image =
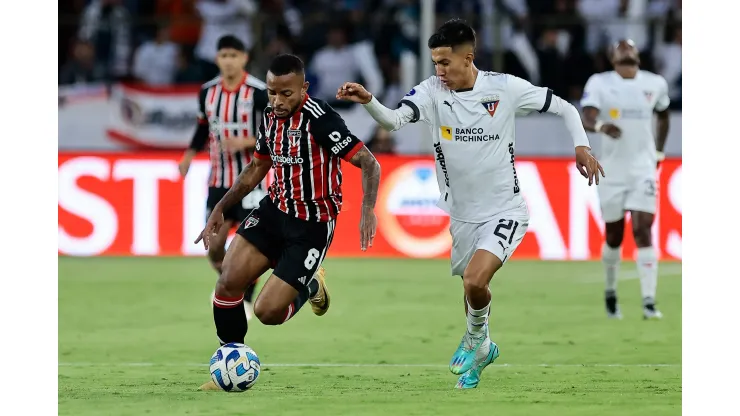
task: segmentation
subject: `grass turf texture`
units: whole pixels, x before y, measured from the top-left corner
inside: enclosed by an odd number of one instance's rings
[[[632,263],[623,263],[619,292],[624,321],[607,320],[603,309],[603,268],[596,262],[509,262],[492,283],[491,336],[501,349],[501,357],[486,369],[477,390],[453,390],[457,378],[446,366],[465,329],[461,279],[450,277],[448,262],[432,260],[326,260],[327,280],[332,296],[332,307],[325,317],[315,317],[308,306],[284,326],[268,327],[252,319],[246,342],[258,353],[264,367],[256,386],[246,393],[200,392],[197,387],[209,379],[207,363],[217,346],[209,296],[216,278],[204,258],[59,258],[59,415],[297,415],[443,415],[475,411],[507,415],[678,415],[681,411],[681,264],[662,263],[658,305],[665,315],[664,321],[642,321],[638,277]]]

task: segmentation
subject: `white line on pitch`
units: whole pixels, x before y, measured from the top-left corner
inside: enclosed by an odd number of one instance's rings
[[[381,364],[361,363],[264,363],[263,367],[323,367],[358,368],[362,367],[373,368],[446,368],[448,365],[438,364],[399,364],[385,363]],[[139,362],[97,363],[87,362],[61,362],[57,365],[61,367],[207,367],[208,363],[161,363]],[[496,367],[511,367],[515,368],[530,367],[681,367],[682,364],[671,363],[661,364],[633,364],[619,363],[607,364],[603,363],[583,364],[551,364],[544,363],[540,364],[491,364]]]
[[[668,264],[660,265],[658,271],[659,277],[682,277],[682,265],[670,263]],[[578,276],[580,283],[594,283],[603,281],[603,271],[598,273],[588,274],[583,274]],[[633,280],[639,279],[639,275],[636,269],[631,268],[621,271],[618,277],[618,281]]]

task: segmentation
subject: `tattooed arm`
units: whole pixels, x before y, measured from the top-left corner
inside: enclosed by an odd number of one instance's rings
[[[360,228],[361,238],[361,248],[364,252],[368,247],[372,247],[372,243],[376,232],[377,220],[374,211],[376,203],[381,172],[380,165],[372,153],[364,145],[350,158],[349,162],[355,166],[361,168],[362,174],[363,199]]]
[[[363,208],[373,209],[375,207],[380,178],[380,166],[374,155],[364,146],[348,161],[353,165],[362,169],[363,204]]]

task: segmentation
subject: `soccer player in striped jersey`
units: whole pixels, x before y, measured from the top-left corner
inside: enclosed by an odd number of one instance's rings
[[[216,285],[213,309],[218,338],[221,343],[244,342],[248,327],[244,312],[240,307],[246,287],[272,267],[273,272],[256,299],[253,309],[257,318],[266,325],[280,325],[293,317],[306,302],[310,303],[314,313],[320,317],[328,311],[330,300],[321,265],[329,249],[342,203],[342,159],[362,169],[363,196],[360,226],[360,244],[363,251],[372,245],[377,221],[374,212],[380,176],[380,166],[372,154],[356,136],[351,133],[340,116],[325,102],[308,96],[303,62],[295,55],[280,55],[273,60],[267,75],[267,88],[270,105],[262,117],[253,159],[241,173],[232,187],[215,206],[207,223],[196,243],[202,239],[207,249],[224,226],[224,214],[252,191],[273,168],[274,180],[267,195],[238,228],[237,234],[226,252],[222,272]],[[212,380],[200,389],[219,389]]]
[[[180,172],[183,177],[187,174],[194,156],[208,145],[210,156],[211,170],[208,182],[207,218],[216,204],[236,181],[239,174],[250,161],[256,142],[255,138],[260,115],[268,103],[265,83],[245,71],[248,56],[244,44],[234,36],[228,35],[219,39],[216,62],[221,72],[220,76],[204,84],[201,88],[198,101],[199,105],[198,125],[189,147],[185,152],[180,163]],[[260,199],[265,193],[263,186],[259,184],[254,192],[224,213],[225,225],[212,240],[208,252],[208,257],[213,268],[220,274],[225,253],[225,246],[229,231],[243,221],[250,210],[257,207]],[[252,301],[255,285],[251,285],[245,292],[244,305],[248,318],[252,317]]]

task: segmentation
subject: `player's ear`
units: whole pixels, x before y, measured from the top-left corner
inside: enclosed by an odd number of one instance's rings
[[[309,87],[309,83],[308,81],[304,81],[302,88],[302,93],[306,93]]]

